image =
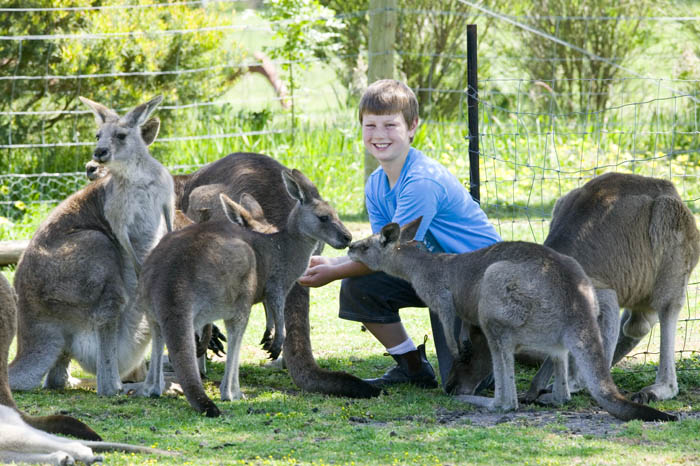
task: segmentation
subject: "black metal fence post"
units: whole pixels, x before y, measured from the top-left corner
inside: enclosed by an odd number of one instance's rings
[[[477,53],[477,24],[469,24],[467,27],[467,89],[469,145],[470,194],[477,203],[480,203],[479,151],[478,100]]]

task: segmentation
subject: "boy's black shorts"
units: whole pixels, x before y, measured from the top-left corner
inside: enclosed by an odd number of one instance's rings
[[[427,307],[417,295],[409,282],[389,275],[383,272],[377,272],[367,275],[342,279],[339,303],[339,317],[346,320],[371,323],[395,323],[400,321],[399,309],[409,307]]]

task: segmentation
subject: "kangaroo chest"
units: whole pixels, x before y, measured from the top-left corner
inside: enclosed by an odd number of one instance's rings
[[[165,232],[165,227],[163,215],[163,206],[167,202],[159,194],[159,190],[154,181],[150,183],[136,186],[123,187],[117,186],[105,200],[105,216],[113,231],[125,233],[128,237],[137,254],[142,260]]]

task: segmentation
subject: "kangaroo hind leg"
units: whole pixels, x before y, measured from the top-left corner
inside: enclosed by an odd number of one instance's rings
[[[54,366],[63,352],[65,344],[63,336],[58,328],[51,326],[39,324],[30,328],[25,329],[29,334],[42,336],[42,341],[32,341],[19,345],[17,354],[9,367],[9,382],[12,390],[29,390],[39,387],[45,374]],[[23,337],[18,334],[18,339]]]
[[[244,332],[246,328],[250,312],[250,305],[242,302],[235,311],[233,317],[225,321],[229,346],[226,361],[226,366],[224,376],[220,388],[221,400],[235,400],[245,398],[240,388],[239,375],[239,360],[240,350]]]

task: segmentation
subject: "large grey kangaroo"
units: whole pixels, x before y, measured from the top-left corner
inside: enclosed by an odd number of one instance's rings
[[[71,417],[62,415],[54,415],[38,417],[27,415],[18,410],[9,387],[7,370],[8,352],[16,330],[16,298],[11,286],[5,277],[0,273],[0,462],[11,462],[51,464],[72,464],[76,460],[89,464],[103,459],[94,455],[92,451],[121,451],[141,453],[174,454],[170,452],[132,445],[99,441],[101,437],[85,424]],[[58,433],[73,436],[90,441],[77,441],[55,436],[49,433]]]
[[[177,207],[184,212],[189,212],[190,195],[200,187],[217,188],[233,199],[239,199],[242,193],[248,192],[258,201],[264,212],[264,217],[277,228],[284,228],[288,215],[297,202],[288,193],[282,181],[281,174],[287,168],[269,156],[255,153],[233,153],[201,168],[190,175],[175,177],[177,201]],[[290,375],[296,385],[306,391],[352,397],[370,397],[379,395],[381,390],[346,372],[329,371],[319,367],[313,357],[310,338],[309,309],[309,290],[295,283],[288,294],[285,306],[285,317],[286,337],[284,345],[284,359]],[[209,208],[212,218],[223,218],[225,213],[220,209],[218,200],[211,195]],[[318,196],[316,188],[313,195]]]
[[[676,420],[675,416],[627,400],[620,394],[611,377],[597,323],[598,307],[594,288],[590,280],[576,261],[549,248],[534,243],[516,242],[503,242],[465,254],[431,254],[412,241],[421,219],[417,219],[401,229],[395,222],[385,226],[380,233],[352,244],[349,250],[350,259],[361,261],[373,270],[380,270],[411,282],[418,295],[436,313],[447,329],[456,315],[469,324],[479,326],[486,336],[492,354],[495,383],[495,398],[466,395],[460,396],[461,400],[491,409],[513,410],[518,408],[514,371],[514,353],[519,349],[530,349],[548,354],[554,360],[555,379],[552,402],[562,403],[570,399],[567,364],[569,352],[574,358],[588,390],[597,402],[612,415],[624,420],[667,421]],[[458,356],[458,341],[450,333],[448,343],[454,356]]]
[[[121,118],[112,110],[84,98],[80,98],[93,112],[98,125],[97,142],[92,158],[108,167],[108,175],[91,183],[62,202],[38,228],[18,264],[15,276],[15,286],[18,297],[18,352],[8,370],[12,389],[27,390],[38,386],[46,374],[45,388],[62,388],[69,381],[69,361],[74,357],[85,370],[97,374],[97,394],[112,395],[121,389],[120,376],[128,373],[141,363],[149,341],[147,323],[141,314],[125,313],[128,301],[134,294],[141,265],[146,255],[166,231],[172,230],[174,199],[173,181],[167,170],[149,154],[147,146],[154,140],[144,138],[144,134],[157,135],[157,130],[142,134],[141,127],[162,100],[160,96],[136,107]]]
[[[274,316],[275,330],[270,351],[274,355],[281,351],[285,336],[283,311],[286,295],[298,277],[303,273],[320,240],[336,248],[345,248],[350,242],[351,236],[331,206],[321,198],[310,180],[297,170],[282,171],[282,180],[296,204],[289,214],[285,226],[275,233],[264,234],[247,229],[247,216],[243,209],[224,194],[219,195],[227,220],[197,224],[165,236],[146,261],[135,304],[148,315],[153,338],[151,364],[146,381],[137,393],[148,396],[159,396],[164,388],[161,360],[164,342],[179,383],[193,408],[213,418],[221,413],[204,391],[196,364],[194,344],[190,336],[194,329],[218,319],[224,319],[229,344],[225,371],[220,388],[222,401],[242,398],[238,375],[238,358],[241,341],[253,303],[264,302],[267,312]]]
[[[608,361],[614,365],[633,349],[650,330],[660,320],[660,358],[655,383],[632,395],[633,400],[640,402],[669,399],[678,393],[674,353],[677,320],[684,301],[688,281],[700,255],[700,236],[693,216],[670,181],[629,174],[609,173],[597,177],[559,199],[554,208],[549,233],[544,244],[577,260],[594,283],[601,309],[601,329]],[[551,364],[546,362],[533,382],[528,398],[533,398],[545,387],[551,373]],[[625,308],[620,325],[619,308]]]

